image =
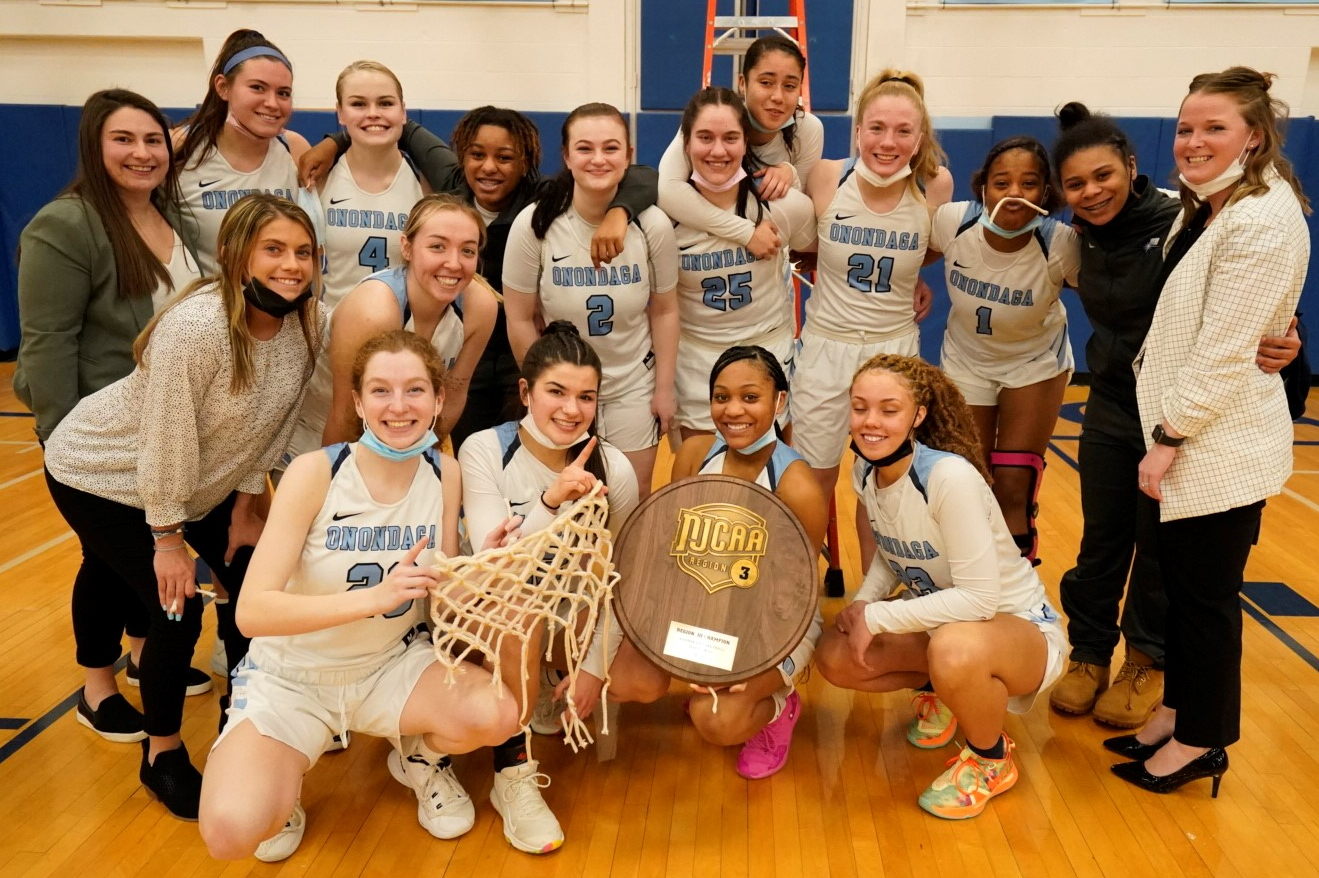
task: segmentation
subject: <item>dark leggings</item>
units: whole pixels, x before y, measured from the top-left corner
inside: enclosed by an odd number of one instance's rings
[[[75,578],[72,593],[72,618],[77,663],[84,668],[101,668],[113,665],[122,654],[121,643],[124,633],[132,637],[145,638],[149,627],[149,616],[134,592],[115,571],[84,544],[82,548],[82,563]]]
[[[80,583],[82,588],[99,588],[108,593],[106,601],[123,600],[131,593],[149,621],[139,667],[146,732],[153,736],[171,736],[180,730],[188,669],[201,630],[202,602],[200,595],[184,601],[181,621],[169,621],[160,605],[151,534],[142,509],[121,504],[63,485],[46,472],[46,479],[54,504],[82,542],[84,557],[94,557],[97,562],[91,569],[97,580]],[[233,611],[251,556],[251,547],[239,548],[229,566],[223,560],[228,544],[228,532],[235,495],[230,496],[200,520],[186,523],[185,539],[211,568],[224,571],[223,580],[232,598],[228,605],[216,606],[220,635],[225,642],[230,671],[246,653],[249,640],[241,636],[233,622]],[[84,564],[79,579],[89,566]]]
[[[1137,469],[1145,453],[1133,392],[1129,411],[1108,400],[1098,388],[1092,388],[1080,441],[1078,458],[1084,531],[1075,567],[1065,573],[1060,582],[1061,607],[1067,616],[1071,660],[1108,666],[1119,639],[1119,605],[1125,597],[1120,619],[1120,630],[1128,646],[1147,654],[1158,668],[1164,666],[1164,620],[1167,604],[1157,553],[1158,505],[1139,491]]]

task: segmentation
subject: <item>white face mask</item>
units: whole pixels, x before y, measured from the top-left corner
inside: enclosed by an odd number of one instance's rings
[[[1184,175],[1179,174],[1180,182],[1194,193],[1199,199],[1203,200],[1235,184],[1244,176],[1245,170],[1243,162],[1246,156],[1256,148],[1248,144],[1239,156],[1231,162],[1225,170],[1211,180],[1201,183],[1192,183]]]
[[[585,438],[589,428],[584,428],[581,434],[566,444],[553,441],[539,429],[533,416],[529,410],[520,423],[521,427],[526,430],[533,440],[546,447],[556,450],[565,450],[571,448]]]
[[[911,176],[912,172],[909,159],[907,164],[891,175],[887,176],[880,175],[869,168],[865,163],[864,158],[858,157],[855,167],[855,172],[867,183],[878,188],[886,188]],[[913,156],[920,145],[919,137],[913,150]],[[862,151],[859,136],[857,142],[858,152]]]
[[[726,181],[721,184],[716,184],[709,181],[694,168],[689,178],[703,189],[711,192],[720,193],[728,191],[736,187],[747,175],[745,168],[739,165],[736,172]]]

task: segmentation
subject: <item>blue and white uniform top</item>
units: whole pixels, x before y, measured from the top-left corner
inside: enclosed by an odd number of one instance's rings
[[[559,319],[571,321],[601,358],[603,370],[599,401],[606,403],[634,394],[654,395],[654,363],[648,309],[650,294],[668,292],[676,287],[678,261],[672,226],[667,217],[655,207],[649,208],[628,224],[622,253],[597,269],[591,261],[590,243],[597,227],[586,222],[571,206],[551,224],[543,240],[537,240],[531,227],[534,204],[521,211],[511,225],[504,258],[503,287],[507,296],[513,290],[539,295],[540,306],[546,324]]]
[[[754,218],[745,218],[714,206],[688,184],[692,169],[684,149],[681,132],[677,132],[658,164],[658,188],[659,206],[676,222],[706,231],[716,236],[738,242],[749,240],[755,229]],[[780,130],[765,144],[748,144],[757,161],[764,166],[791,164],[796,177],[794,187],[799,190],[804,186],[812,170],[823,154],[824,130],[822,120],[808,112],[803,112],[797,118],[793,128],[793,145],[790,151]]]
[[[1016,363],[1027,363],[1051,351],[1059,361],[1059,371],[1072,367],[1072,355],[1068,339],[1066,311],[1059,295],[1065,282],[1074,282],[1080,267],[1079,238],[1070,226],[1046,216],[1025,247],[1013,253],[1002,253],[992,248],[985,239],[984,229],[978,222],[984,207],[976,201],[944,204],[936,210],[932,225],[930,246],[942,253],[951,306],[944,338],[942,358],[951,358],[960,368],[991,367],[999,371]]]
[[[309,529],[298,564],[284,591],[301,595],[330,595],[378,585],[390,571],[424,537],[429,543],[416,562],[422,566],[434,563],[435,549],[442,541],[444,501],[439,453],[430,448],[417,458],[417,470],[406,496],[394,503],[382,503],[373,498],[357,466],[358,444],[339,443],[323,449],[331,463],[331,479],[325,500]],[[402,651],[426,619],[424,601],[409,601],[383,614],[301,634],[253,638],[248,659],[258,667],[333,672],[375,668]]]
[[[297,169],[287,145],[280,137],[270,138],[266,157],[258,168],[250,172],[241,172],[234,169],[218,148],[212,148],[207,156],[194,168],[192,155],[185,162],[179,176],[183,205],[182,215],[187,236],[195,246],[203,275],[210,276],[217,273],[218,234],[223,219],[229,208],[245,195],[264,192],[296,201],[298,186]]]
[[[801,672],[805,670],[811,659],[823,629],[823,619],[817,603],[816,612],[803,638],[781,664],[779,669],[788,687],[794,686]],[[777,441],[765,466],[755,479],[755,484],[777,494],[779,482],[789,466],[796,461],[805,461],[800,455],[783,441]],[[722,474],[728,447],[721,435],[717,434],[698,471],[698,474]]]
[[[367,193],[358,186],[351,173],[349,158],[346,154],[334,166],[318,194],[324,220],[327,269],[324,279],[323,302],[330,309],[371,273],[402,265],[401,238],[410,211],[423,194],[414,170],[406,161],[402,162],[390,186],[381,193]]]
[[[558,479],[558,474],[539,461],[521,442],[517,422],[507,422],[467,437],[459,450],[458,457],[463,476],[463,512],[467,536],[473,548],[479,548],[490,533],[507,519],[509,513],[524,516],[520,529],[524,536],[539,532],[552,523],[559,512],[546,509],[540,497]],[[623,452],[601,440],[599,447],[602,454],[608,488],[609,530],[616,536],[639,502],[638,482],[631,464]],[[594,639],[582,666],[601,680],[604,675],[604,644]],[[612,626],[608,655],[614,655],[623,634],[616,621]]]
[[[781,440],[777,441],[765,466],[757,476],[754,483],[771,492],[777,492],[779,482],[787,468],[795,461],[804,461],[803,457]],[[720,434],[716,433],[712,444],[699,469],[697,474],[721,474],[728,451],[727,443]]]
[[[321,447],[321,442],[333,397],[333,372],[330,360],[330,347],[327,332],[327,341],[318,359],[286,458],[287,462],[298,455]],[[456,301],[446,309],[429,340],[443,361],[446,369],[451,368],[460,352],[465,338],[462,312]],[[406,268],[399,265],[365,277],[362,282],[378,281],[387,285],[393,294],[403,317],[402,329],[414,330],[414,323],[407,297]]]
[[[791,336],[794,330],[793,294],[788,282],[788,251],[806,249],[815,239],[815,217],[809,197],[793,189],[783,199],[746,207],[748,215],[773,221],[786,245],[770,260],[758,260],[744,245],[680,223],[674,228],[680,267],[677,286],[681,336],[722,350],[736,344],[767,344],[782,336]],[[725,213],[736,215],[731,208]]]
[[[1001,612],[1049,622],[1058,619],[1033,568],[1012,539],[992,490],[974,466],[959,455],[938,451],[917,443],[907,472],[889,487],[877,487],[872,466],[859,458],[853,469],[853,487],[864,506],[878,550],[855,600],[871,601],[866,608],[866,622],[872,633],[910,633],[932,630],[948,622],[986,620]],[[898,593],[904,600],[884,600]]]
[[[915,185],[906,181],[900,202],[886,214],[875,213],[866,206],[854,169],[855,159],[845,163],[842,180],[827,210],[817,221],[818,249],[816,284],[806,305],[806,329],[818,335],[845,342],[868,343],[898,338],[918,331],[913,308],[913,294],[929,241],[930,221],[926,200]]]

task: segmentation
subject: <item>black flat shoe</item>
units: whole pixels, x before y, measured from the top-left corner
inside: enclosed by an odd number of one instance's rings
[[[185,746],[159,753],[153,764],[149,762],[149,739],[142,741],[142,760],[139,775],[140,781],[150,797],[158,800],[178,819],[194,822],[198,819],[199,804],[202,776],[192,764]]]
[[[1110,738],[1103,741],[1103,746],[1110,751],[1131,760],[1142,762],[1151,757],[1170,738],[1165,738],[1153,744],[1146,744],[1139,741],[1134,733]]]
[[[1162,794],[1171,792],[1191,781],[1206,777],[1213,778],[1211,797],[1216,799],[1222,777],[1228,769],[1229,764],[1226,752],[1221,748],[1212,748],[1194,759],[1178,770],[1166,776],[1153,776],[1146,770],[1144,761],[1122,763],[1111,766],[1112,772],[1125,781],[1149,791]]]

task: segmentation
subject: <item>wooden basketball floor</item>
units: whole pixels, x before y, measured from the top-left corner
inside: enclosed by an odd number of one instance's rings
[[[78,545],[48,497],[30,421],[9,391],[12,363],[0,367],[0,501],[7,540],[0,550],[0,865],[1,876],[391,876],[616,875],[623,876],[1006,875],[1047,876],[1319,875],[1319,748],[1313,740],[1319,725],[1319,451],[1319,420],[1297,425],[1296,471],[1283,495],[1268,503],[1263,536],[1247,570],[1243,733],[1217,801],[1204,780],[1165,797],[1139,791],[1112,777],[1101,739],[1115,733],[1087,719],[1053,714],[1042,697],[1030,714],[1007,720],[1020,757],[1021,781],[977,819],[958,823],[935,819],[917,808],[916,798],[954,752],[915,750],[902,737],[910,710],[904,693],[869,696],[834,689],[816,676],[803,688],[804,711],[785,770],[770,779],[748,782],[734,772],[737,751],[704,744],[683,717],[680,687],[656,705],[623,707],[617,759],[601,764],[592,752],[575,755],[555,739],[536,738],[534,752],[553,781],[545,795],[567,832],[565,845],[555,854],[536,858],[509,847],[488,799],[492,773],[487,752],[457,758],[458,774],[477,804],[477,826],[459,841],[436,841],[417,825],[413,793],[389,778],[384,741],[356,737],[348,751],[325,756],[304,782],[308,829],[300,850],[283,864],[210,860],[194,825],[174,820],[139,787],[137,746],[110,744],[76,723],[74,709],[81,673],[74,663],[68,604]],[[1058,580],[1074,559],[1081,528],[1075,458],[1084,388],[1072,388],[1056,432],[1042,495],[1042,576],[1056,602]],[[215,693],[187,699],[182,735],[199,767],[215,735],[218,701]],[[843,563],[850,594],[860,581],[855,537],[847,535]],[[208,667],[215,620],[209,611],[194,665]],[[841,486],[838,508],[851,513],[851,489]],[[844,603],[824,601],[827,619]]]

